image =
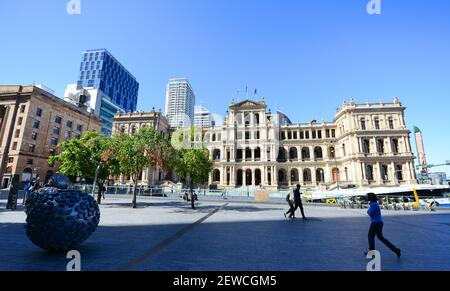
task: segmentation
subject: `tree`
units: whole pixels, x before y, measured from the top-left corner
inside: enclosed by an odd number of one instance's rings
[[[167,139],[162,139],[149,151],[151,155],[151,165],[154,170],[159,167],[163,172],[165,177],[176,165],[177,159],[177,152]],[[153,177],[153,183],[155,178]]]
[[[95,175],[98,167],[98,173],[96,182],[98,187],[97,203],[101,204],[101,191],[110,174],[117,171],[117,160],[110,158],[106,158],[104,154],[109,147],[111,142],[109,138],[104,136],[97,132],[86,132],[81,139],[74,138],[64,142],[59,146],[63,149],[60,154],[49,157],[49,163],[54,165],[57,161],[61,163],[59,173],[68,176],[82,178],[95,179]]]
[[[137,184],[140,175],[146,168],[151,167],[153,163],[155,163],[159,156],[160,146],[162,139],[160,135],[153,128],[145,127],[140,130],[136,133],[131,135],[123,134],[113,135],[109,156],[118,161],[120,173],[130,176],[133,183],[133,190],[132,207],[137,208]]]
[[[177,176],[185,180],[189,185],[191,196],[191,205],[192,209],[195,209],[194,199],[193,192],[194,185],[200,185],[208,182],[209,175],[213,168],[213,163],[210,159],[208,150],[204,148],[196,149],[198,148],[191,148],[187,149],[181,149],[179,152],[179,157],[177,161],[175,169]]]

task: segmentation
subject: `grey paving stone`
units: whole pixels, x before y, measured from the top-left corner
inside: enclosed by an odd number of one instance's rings
[[[313,270],[355,270],[364,271],[368,260],[362,254],[367,248],[367,236],[369,220],[364,210],[346,209],[331,207],[305,206],[305,211],[310,220],[306,221],[299,219],[292,221],[284,218],[283,213],[287,207],[281,204],[229,203],[204,221],[193,226],[193,224],[227,202],[222,201],[200,202],[196,210],[190,209],[190,204],[181,200],[140,198],[138,209],[131,209],[129,199],[107,199],[101,206],[101,222],[96,232],[80,247],[82,270],[120,270],[127,267],[133,270],[197,270],[280,271]],[[450,270],[450,211],[441,210],[435,213],[383,211],[385,222],[384,235],[401,249],[403,255],[400,260],[377,240],[377,247],[382,255],[382,270]],[[20,208],[16,211],[5,210],[5,201],[0,201],[0,270],[65,270],[68,261],[63,254],[49,254],[35,246],[27,239],[24,229],[25,213]]]

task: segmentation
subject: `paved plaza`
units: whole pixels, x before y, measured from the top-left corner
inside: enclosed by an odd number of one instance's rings
[[[139,198],[139,209],[130,209],[130,199],[107,198],[101,206],[101,222],[96,232],[78,248],[81,254],[81,270],[219,271],[259,271],[350,270],[365,271],[368,260],[362,254],[367,248],[367,236],[369,221],[365,210],[347,209],[325,206],[305,206],[306,215],[311,219],[307,221],[285,219],[283,213],[287,207],[283,204],[260,204],[248,202],[217,201],[213,202],[200,201],[195,210],[190,209],[190,204],[181,200],[152,198]],[[377,241],[377,247],[382,255],[382,270],[450,270],[450,211],[440,210],[434,213],[422,212],[405,212],[383,211],[385,218],[384,235],[402,249],[402,258],[398,261],[395,255]],[[14,211],[5,210],[5,201],[0,201],[0,270],[46,270],[65,271],[67,262],[66,254],[50,254],[33,245],[26,236],[24,228],[26,216],[22,208]]]

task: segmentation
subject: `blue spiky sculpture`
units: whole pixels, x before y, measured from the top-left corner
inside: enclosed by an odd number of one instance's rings
[[[35,244],[43,249],[53,252],[61,252],[73,249],[87,239],[96,229],[100,220],[100,211],[97,203],[94,198],[85,192],[60,189],[53,187],[48,187],[32,192],[26,202],[25,209],[27,216],[26,233],[29,239]]]

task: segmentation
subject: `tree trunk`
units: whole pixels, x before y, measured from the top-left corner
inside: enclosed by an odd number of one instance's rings
[[[133,193],[132,208],[137,208],[137,174],[136,174],[134,179],[133,180]]]
[[[194,201],[195,199],[193,193],[193,184],[191,180],[190,185],[191,201],[191,208],[194,209],[195,209],[195,201]]]
[[[102,194],[103,183],[99,183],[97,184],[98,186],[97,198],[97,202],[100,206],[101,202]]]

